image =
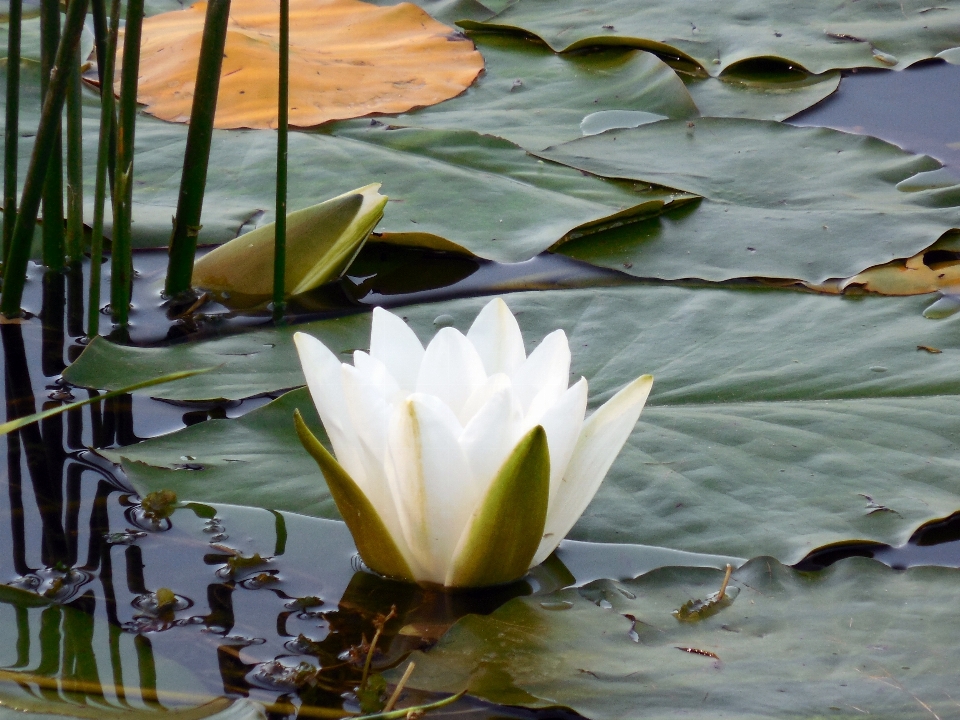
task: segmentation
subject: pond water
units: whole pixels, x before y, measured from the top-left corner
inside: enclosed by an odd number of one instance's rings
[[[380,579],[363,569],[343,524],[283,513],[228,506],[190,504],[159,520],[146,514],[118,469],[85,448],[116,448],[213,418],[236,417],[269,401],[269,396],[240,402],[182,405],[136,396],[110,400],[30,426],[4,439],[5,492],[0,494],[2,582],[44,596],[0,595],[0,666],[31,674],[8,703],[45,710],[52,701],[157,710],[199,705],[221,696],[254,699],[268,706],[271,717],[336,717],[362,709],[355,692],[377,620],[395,611],[373,653],[374,671],[399,666],[411,651],[427,647],[465,613],[490,613],[511,597],[549,592],[603,578],[631,578],[666,564],[719,567],[744,560],[643,547],[564,542],[554,557],[515,585],[467,595],[426,591]],[[297,320],[353,313],[373,305],[391,306],[530,288],[591,287],[638,282],[622,274],[548,254],[514,266],[370,244],[341,283],[307,295],[289,309]],[[835,96],[792,120],[797,124],[824,125],[882,137],[960,168],[960,139],[950,127],[960,87],[960,68],[934,62],[905,72],[850,72]],[[60,372],[83,350],[83,277],[79,274],[46,276],[33,266],[24,307],[32,315],[22,323],[0,324],[5,368],[4,396],[8,420],[88,394],[59,383]],[[142,252],[136,259],[139,274],[128,342],[150,345],[242,330],[271,322],[265,315],[238,315],[211,303],[192,321],[169,321],[159,304],[156,282],[166,265],[163,252]],[[920,527],[904,548],[850,541],[814,551],[796,567],[814,572],[844,557],[869,555],[895,568],[929,564],[960,567],[960,520],[952,517]],[[529,711],[464,699],[435,714],[486,717],[574,717],[561,710]],[[436,698],[411,694],[411,699],[426,702]]]

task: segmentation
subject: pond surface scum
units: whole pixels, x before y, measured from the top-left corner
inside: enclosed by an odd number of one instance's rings
[[[702,574],[681,577],[678,608],[730,566],[747,569],[732,581],[750,589],[760,559],[703,554],[642,545],[565,541],[551,558],[518,583],[481,591],[442,593],[383,579],[364,569],[342,522],[234,505],[186,502],[168,516],[145,510],[121,469],[92,449],[117,449],[210,420],[240,417],[282,395],[276,392],[247,399],[217,402],[158,400],[139,395],[116,398],[27,426],[4,438],[4,492],[0,497],[0,719],[14,716],[7,709],[95,718],[164,715],[171,718],[332,718],[375,713],[383,707],[356,692],[378,621],[384,632],[372,651],[373,687],[396,682],[410,655],[436,647],[448,651],[481,622],[502,623],[501,631],[476,630],[485,659],[495,657],[494,639],[544,614],[615,609],[623,640],[644,645],[657,633],[628,603],[658,592],[645,575],[668,567]],[[395,307],[525,290],[653,286],[763,288],[772,283],[751,278],[713,283],[643,279],[549,252],[516,264],[377,243],[373,238],[341,281],[292,300],[286,310],[293,323],[352,315],[376,305]],[[1,324],[7,421],[96,394],[70,385],[59,376],[84,350],[86,266],[64,273],[46,273],[32,264],[23,304],[27,317]],[[157,289],[167,257],[160,251],[138,251],[131,326],[110,338],[136,347],[159,347],[273,326],[269,313],[239,313],[211,302],[192,315],[169,320]],[[849,558],[872,558],[897,571],[926,565],[960,569],[960,512],[922,524],[903,546],[852,539],[816,549],[788,568],[767,566],[767,576],[812,586]],[[499,677],[491,659],[488,675],[469,687],[473,693],[429,714],[433,717],[571,720],[582,716]],[[902,128],[898,119],[879,127],[831,113],[829,101],[796,121],[863,129],[919,151],[942,156],[952,173],[956,149],[942,137]],[[455,692],[441,671],[426,665],[432,691],[406,689],[401,707],[430,703]],[[680,640],[686,668],[720,668],[726,654]],[[955,83],[960,68],[939,64],[899,73],[870,74],[870,82],[905,78],[909,73],[949,75]],[[868,514],[891,518],[899,512],[868,495],[861,495]],[[185,454],[177,470],[187,473],[204,469]],[[487,617],[458,623],[456,638],[440,640],[453,625],[470,614]],[[507,689],[492,703],[489,684],[499,680]],[[583,665],[574,671],[602,680],[603,673]],[[736,586],[731,598],[747,596]]]

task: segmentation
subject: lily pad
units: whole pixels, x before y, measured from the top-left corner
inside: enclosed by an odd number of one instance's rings
[[[315,126],[328,121],[384,112],[400,112],[452,98],[468,87],[483,69],[483,59],[471,42],[410,3],[382,8],[357,0],[294,0],[290,8],[290,124],[301,127]],[[231,6],[217,106],[215,128],[275,128],[277,121],[277,92],[279,16],[257,0],[234,0]],[[150,17],[144,22],[138,99],[150,114],[168,121],[187,122],[190,116],[206,3]]]
[[[641,286],[616,288],[523,293],[506,296],[531,347],[557,326],[567,332],[573,353],[573,377],[587,377],[591,404],[595,408],[641,372],[655,375],[653,392],[637,427],[594,500],[570,536],[579,540],[636,543],[743,557],[770,554],[785,562],[795,562],[816,546],[860,537],[896,545],[905,541],[917,525],[960,508],[955,480],[960,458],[954,438],[960,430],[960,378],[956,329],[960,316],[939,321],[921,319],[925,298],[850,298],[769,291],[698,290]],[[237,397],[244,386],[261,391],[271,382],[283,387],[300,372],[286,330],[278,330],[268,349],[265,330],[251,336],[260,353],[206,374],[195,396]],[[74,382],[82,368],[88,384],[108,387],[116,371],[126,383],[159,370],[165,352],[182,368],[211,366],[211,343],[130,352],[97,340],[65,375]],[[486,299],[474,298],[405,308],[400,311],[423,340],[433,336],[437,317],[465,331]],[[296,439],[291,433],[270,457],[292,456],[290,470],[233,462],[224,491],[268,477],[303,476],[312,462],[305,453],[292,458]],[[200,430],[194,428],[120,450],[123,457],[167,468],[184,463],[181,442]],[[238,420],[212,422],[198,449],[207,456],[235,447],[229,435]],[[260,409],[263,425],[287,426],[293,407],[279,402]],[[185,397],[190,394],[171,385],[158,387],[151,395]],[[313,497],[317,476],[295,496]],[[869,496],[891,511],[873,512],[864,496]],[[324,324],[298,326],[306,332],[330,332]],[[167,476],[190,477],[190,472],[164,470]],[[918,346],[940,349],[938,354],[917,350]],[[244,338],[231,338],[238,353]],[[128,472],[152,472],[127,464]]]
[[[604,236],[561,245],[559,251],[588,262],[624,270],[633,275],[671,280],[685,278],[721,281],[741,277],[768,277],[820,283],[830,278],[847,278],[869,267],[912,256],[932,245],[945,232],[960,225],[960,185],[944,186],[939,162],[929,157],[912,155],[885,141],[818,128],[798,128],[780,123],[737,119],[702,118],[692,122],[666,121],[581,139],[543,151],[539,156],[603,176],[639,180],[685,190],[707,198],[696,210],[679,210],[665,218],[615,229]],[[917,175],[913,184],[897,185]]]
[[[816,74],[835,69],[865,67],[901,69],[959,44],[960,3],[953,0],[933,4],[921,0],[879,0],[868,4],[829,0],[798,4],[789,0],[773,0],[760,4],[738,0],[724,0],[707,4],[694,0],[681,0],[671,3],[637,3],[627,0],[596,3],[585,0],[520,0],[486,22],[466,21],[459,23],[462,27],[531,32],[559,52],[600,45],[627,45],[692,60],[715,76],[742,62],[760,58],[774,58]]]
[[[689,91],[701,115],[705,117],[726,117],[781,121],[813,106],[833,93],[839,86],[841,75],[836,70],[818,75],[811,75],[797,71],[784,72],[779,68],[762,65],[755,68],[739,67],[718,78],[712,77],[701,70],[691,71],[684,68],[676,68],[677,72]]]
[[[512,143],[473,132],[414,129],[388,130],[384,127],[343,127],[336,136],[297,132],[289,135],[289,155],[298,159],[289,166],[288,207],[292,212],[373,182],[382,182],[382,192],[390,197],[379,231],[393,234],[395,240],[415,244],[439,239],[450,249],[503,261],[527,260],[571,233],[592,232],[605,223],[654,215],[676,199],[690,197],[635,182],[612,182],[537,159]],[[199,242],[218,244],[274,219],[276,135],[270,131],[214,131]],[[134,243],[138,248],[167,245],[177,201],[187,128],[141,115],[137,119],[133,222]],[[25,64],[21,86],[21,129],[35,127],[39,119],[39,71]],[[84,155],[86,167],[94,167],[99,111],[96,94],[87,90],[84,101]],[[93,174],[87,176],[85,217],[92,221]],[[32,146],[29,138],[20,138],[20,167],[27,167]]]
[[[589,52],[558,55],[539,42],[516,36],[483,33],[472,36],[485,61],[485,73],[462,95],[447,102],[388,120],[391,125],[467,129],[504,138],[530,149],[538,149],[581,137],[581,121],[591,113],[620,111],[643,112],[671,118],[684,119],[697,116],[697,108],[680,79],[665,63],[647,52],[610,48]]]
[[[538,707],[560,705],[597,720],[640,716],[653,719],[691,715],[746,718],[795,717],[858,717],[864,714],[902,718],[948,717],[956,706],[947,689],[960,654],[945,627],[955,625],[956,611],[948,601],[960,575],[955,569],[917,568],[898,573],[872,561],[851,558],[815,575],[794,571],[769,558],[756,558],[735,573],[731,584],[742,589],[732,605],[697,623],[678,622],[671,613],[689,598],[717,590],[724,574],[716,570],[665,568],[624,583],[602,581],[577,590],[564,590],[551,596],[514,599],[488,616],[465,616],[430,651],[414,653],[417,670],[410,684],[434,691],[458,691],[468,687],[470,693],[497,702]]]

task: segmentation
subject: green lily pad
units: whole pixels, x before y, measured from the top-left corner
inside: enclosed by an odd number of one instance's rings
[[[697,117],[697,107],[678,76],[657,57],[641,51],[610,48],[592,52],[558,55],[539,42],[516,36],[482,33],[471,37],[484,57],[485,72],[474,84],[459,96],[448,101],[388,120],[391,125],[467,129],[507,139],[525,148],[540,149],[583,136],[580,125],[584,117],[594,112],[617,110],[642,111],[676,119]]]
[[[957,29],[960,18],[960,4],[954,0],[932,4],[921,0],[878,0],[869,4],[829,0],[800,4],[786,0],[774,0],[760,4],[726,0],[706,4],[693,0],[666,3],[637,3],[626,0],[596,3],[585,0],[520,0],[485,22],[465,21],[458,24],[469,29],[496,29],[528,32],[540,37],[558,52],[599,45],[627,45],[693,60],[714,76],[744,61],[774,58],[816,74],[835,69],[865,67],[900,69],[960,44]]]
[[[960,431],[960,348],[955,335],[960,316],[936,322],[920,318],[926,298],[850,298],[767,291],[696,290],[673,287],[630,287],[512,294],[506,297],[531,347],[557,326],[566,330],[573,354],[573,376],[588,377],[593,408],[643,372],[655,375],[654,391],[637,427],[588,510],[570,535],[577,540],[636,543],[744,557],[768,554],[793,563],[815,547],[852,537],[901,544],[919,524],[960,508],[955,481],[960,455],[954,439]],[[204,375],[197,397],[237,397],[244,386],[261,391],[273,380],[280,388],[300,372],[286,330],[275,331],[274,348],[265,348],[267,330],[251,335],[260,353]],[[165,352],[182,368],[210,366],[212,342],[131,352],[95,342],[67,373],[82,367],[90,384],[100,386],[123,367],[123,383],[159,370]],[[214,421],[117,451],[117,455],[166,469],[184,463],[182,456],[225,457],[236,448],[230,431],[243,420]],[[291,430],[274,451],[258,444],[258,451],[278,460],[276,464],[234,463],[222,473],[230,502],[255,504],[231,489],[263,484],[263,477],[310,477],[293,497],[315,497],[318,476],[305,452],[293,457],[298,442]],[[475,298],[400,309],[424,341],[434,334],[436,317],[465,331],[487,299]],[[256,422],[270,428],[290,425],[294,396],[257,410]],[[173,384],[149,391],[155,396],[188,396]],[[191,478],[205,473],[165,469],[166,477]],[[330,332],[326,322],[297,328],[308,332]],[[146,474],[153,469],[127,464],[128,472]],[[890,510],[874,513],[866,496]],[[918,345],[943,350],[939,355],[917,349]],[[239,352],[244,338],[230,338]]]
[[[117,389],[130,385],[126,380],[136,378],[133,382],[165,375],[177,369],[193,369],[195,363],[204,358],[207,364],[201,367],[216,367],[208,375],[211,381],[205,382],[197,376],[175,382],[164,391],[148,391],[150,396],[173,400],[233,400],[304,385],[304,381],[291,336],[298,328],[271,328],[199,343],[179,344],[164,348],[140,348],[116,345],[101,337],[95,338],[77,361],[65,369],[64,378],[77,386]],[[354,350],[369,347],[370,319],[367,313],[311,323],[309,331],[349,361]]]
[[[701,115],[705,117],[726,117],[781,121],[813,106],[834,92],[838,88],[841,78],[840,73],[835,71],[814,75],[798,72],[778,72],[776,68],[764,67],[754,69],[738,68],[716,79],[699,70],[692,72],[682,69],[676,69],[691,95]]]
[[[955,626],[955,610],[949,601],[960,577],[955,569],[917,568],[898,573],[870,560],[850,559],[817,574],[798,573],[769,558],[756,558],[736,572],[730,585],[741,590],[731,605],[711,617],[695,623],[678,622],[671,613],[690,598],[717,591],[724,573],[716,570],[665,568],[624,583],[601,581],[579,589],[564,590],[551,596],[514,599],[488,616],[465,616],[430,651],[414,653],[413,687],[446,692],[468,688],[470,693],[497,702],[540,707],[560,704],[596,720],[630,717],[663,718],[679,716],[757,718],[784,717],[859,717],[865,714],[902,718],[950,717],[956,706],[948,690],[960,652],[944,628]]]
[[[510,142],[472,132],[350,126],[332,134],[290,133],[289,154],[298,161],[289,165],[288,208],[296,210],[373,182],[383,182],[382,192],[391,198],[378,231],[395,234],[395,241],[429,245],[439,238],[444,247],[503,261],[527,260],[571,233],[591,232],[600,224],[655,214],[676,198],[686,196],[639,183],[612,182],[537,159]],[[220,243],[273,220],[276,137],[271,131],[216,131],[213,138],[199,242]],[[176,208],[187,127],[142,116],[137,117],[133,225],[135,247],[166,246]],[[39,121],[39,70],[23,66],[20,126],[25,133]],[[94,168],[99,110],[96,94],[88,89],[84,95],[84,166]],[[86,174],[85,217],[92,222],[93,173]],[[19,143],[20,165],[27,168],[32,142],[25,136]]]
[[[744,276],[792,279],[814,283],[850,276],[865,268],[899,258],[908,258],[930,246],[945,232],[960,225],[960,185],[943,187],[942,176],[930,173],[942,166],[930,157],[912,155],[885,141],[818,128],[798,128],[779,123],[749,120],[703,118],[693,122],[667,121],[575,140],[537,155],[603,176],[639,180],[681,189],[707,198],[695,209],[679,210],[669,217],[617,228],[607,234],[562,245],[558,251],[592,263],[617,268],[638,276],[666,279],[697,278],[715,282]],[[910,186],[897,184],[923,172]]]
[[[40,18],[31,13],[29,8],[24,8],[24,17],[21,23],[21,43],[20,54],[21,60],[27,60],[39,63],[41,54],[40,35]],[[81,58],[85,60],[90,56],[94,45],[94,36],[91,27],[84,26],[81,33],[80,46]],[[6,40],[9,33],[9,23],[0,21],[0,36],[3,40],[0,44],[0,60],[6,60],[8,47]],[[0,17],[6,19],[5,15]]]

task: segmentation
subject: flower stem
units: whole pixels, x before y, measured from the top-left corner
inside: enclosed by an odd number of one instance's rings
[[[62,148],[62,120],[58,113],[53,144],[53,149],[46,172],[43,196],[42,255],[44,265],[50,269],[62,269],[64,262],[64,231]],[[56,65],[60,33],[60,8],[58,0],[40,0],[41,71],[41,96],[45,101],[51,82],[53,69],[68,74],[73,52],[67,57],[65,66]]]
[[[207,5],[192,107],[179,194],[177,211],[170,243],[169,262],[164,291],[168,297],[175,297],[190,290],[198,235],[201,228],[200,222],[217,101],[222,63],[229,17],[230,0],[210,0]]]
[[[81,54],[79,43],[73,53],[70,65],[67,98],[67,206],[66,259],[70,265],[81,263],[83,247],[83,171]]]
[[[99,334],[101,268],[102,264],[104,211],[108,170],[110,166],[110,150],[116,137],[115,118],[115,100],[113,90],[113,84],[119,23],[120,0],[112,0],[111,7],[109,33],[103,55],[98,55],[98,63],[101,74],[101,103],[100,126],[95,184],[93,225],[91,238],[90,267],[90,281],[88,307],[87,336],[92,338]],[[102,3],[104,0],[94,0],[94,4]]]
[[[129,0],[127,8],[119,106],[116,186],[114,196],[113,231],[111,261],[111,310],[113,322],[125,327],[128,323],[132,284],[131,230],[135,124],[137,108],[137,90],[144,5],[144,0]]]
[[[41,202],[45,178],[53,153],[68,81],[68,65],[74,48],[79,42],[86,10],[87,0],[74,0],[68,8],[64,30],[58,46],[54,71],[50,75],[48,92],[44,97],[43,107],[12,237],[7,262],[6,274],[0,298],[0,313],[8,317],[14,317],[20,314],[20,306],[34,231]]]
[[[3,233],[1,267],[5,269],[16,220],[16,198],[18,174],[19,99],[22,0],[9,0],[8,36],[6,76],[6,118],[4,144],[4,187],[3,210]]]
[[[284,299],[285,281],[286,246],[287,185],[289,78],[289,0],[280,0],[279,76],[278,94],[276,208],[273,297],[273,314],[275,322],[282,319],[285,307]]]

